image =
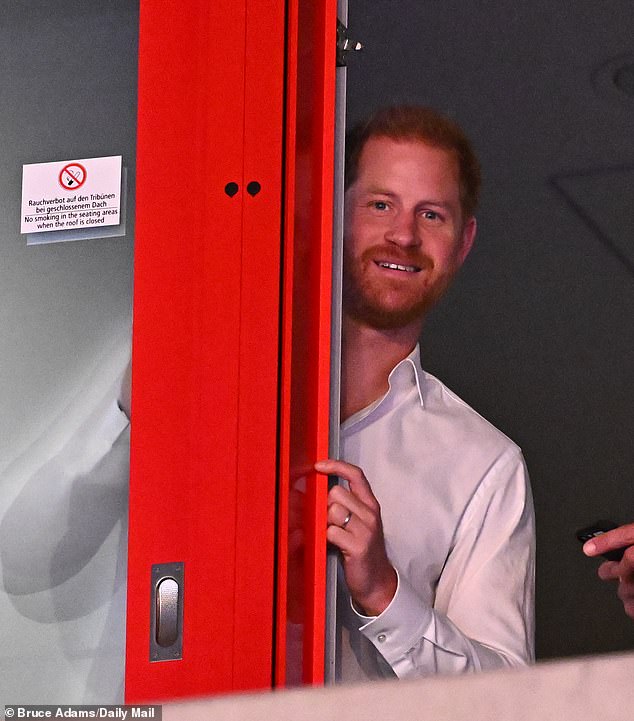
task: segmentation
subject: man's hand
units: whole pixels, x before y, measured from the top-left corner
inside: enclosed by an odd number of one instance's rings
[[[626,548],[621,561],[606,561],[598,568],[598,575],[604,581],[617,580],[618,584],[617,596],[623,602],[625,613],[634,620],[634,523],[624,525],[600,535],[585,543],[583,547],[584,553],[589,556],[597,556],[606,552],[618,549]]]
[[[397,575],[389,561],[386,552],[379,504],[372,492],[370,486],[361,469],[348,463],[329,459],[315,463],[315,469],[320,473],[337,476],[348,481],[349,489],[337,485],[331,489],[328,496],[328,517],[327,540],[341,550],[346,581],[353,601],[358,610],[369,616],[379,615],[389,604],[395,594],[397,586]]]

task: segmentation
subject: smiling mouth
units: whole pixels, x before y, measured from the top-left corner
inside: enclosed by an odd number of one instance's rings
[[[405,265],[391,262],[383,261],[374,261],[378,266],[383,268],[409,273],[416,273],[421,271],[420,267],[412,265]]]

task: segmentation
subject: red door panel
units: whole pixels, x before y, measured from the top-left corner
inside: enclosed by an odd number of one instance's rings
[[[248,0],[247,4],[246,33],[244,149],[243,199],[240,367],[237,486],[237,502],[234,671],[234,690],[272,686],[275,568],[275,530],[277,467],[277,423],[278,385],[280,301],[280,269],[282,242],[281,209],[282,199],[285,21],[284,2],[263,3],[259,0]]]
[[[149,2],[141,5],[135,276],[126,700],[132,702],[267,687],[271,684],[274,626],[277,619],[275,679],[279,684],[294,677],[315,684],[323,679],[325,592],[325,480],[312,473],[312,462],[328,453],[332,197],[336,2],[262,2]],[[182,659],[152,662],[149,657],[151,568],[155,563],[184,563],[184,622]],[[305,485],[300,528],[305,551],[301,572],[289,556],[289,497],[301,477]],[[274,608],[276,470],[280,484],[277,613]],[[286,643],[287,620],[302,630],[302,647]],[[280,368],[280,282],[282,277],[283,361]],[[285,242],[283,275],[280,268],[283,212]],[[289,77],[284,98],[284,68]]]
[[[266,162],[247,169],[261,177],[262,192],[252,197],[245,192],[247,158],[254,155],[258,127],[249,111],[244,58],[257,42],[272,43],[283,34],[283,15],[254,2],[199,1],[154,3],[147,0],[141,6],[133,363],[132,427],[126,678],[126,701],[180,697],[271,685],[275,471],[277,408],[280,215],[281,60],[270,94],[258,98]],[[184,612],[182,660],[150,662],[149,658],[151,566],[171,562],[184,562]],[[264,21],[262,42],[250,36]],[[229,182],[238,185],[233,196],[224,191]]]

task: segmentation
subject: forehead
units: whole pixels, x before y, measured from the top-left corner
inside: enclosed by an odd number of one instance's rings
[[[415,139],[403,139],[397,140],[386,137],[372,137],[365,143],[359,159],[357,178],[354,184],[366,187],[385,184],[406,186],[433,186],[450,194],[459,193],[459,166],[454,153],[444,148],[436,147]]]

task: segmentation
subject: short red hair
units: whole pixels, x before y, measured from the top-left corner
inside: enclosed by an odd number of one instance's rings
[[[356,125],[347,134],[346,143],[345,189],[351,186],[357,178],[360,157],[366,142],[372,137],[386,137],[395,140],[417,140],[428,145],[445,149],[454,154],[459,166],[461,206],[465,219],[473,215],[477,207],[481,183],[480,165],[470,141],[457,123],[441,113],[429,107],[401,105],[389,107],[378,110],[367,120]]]

